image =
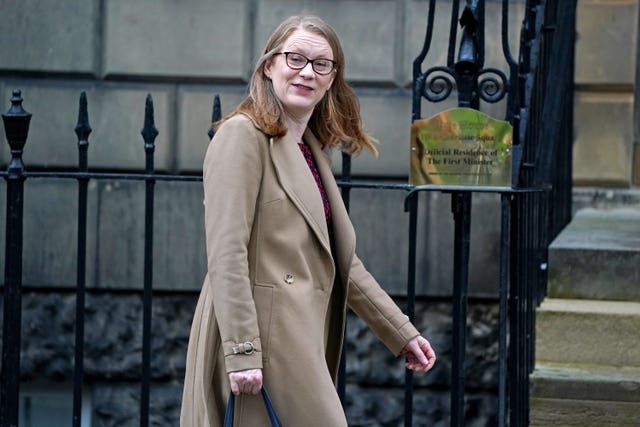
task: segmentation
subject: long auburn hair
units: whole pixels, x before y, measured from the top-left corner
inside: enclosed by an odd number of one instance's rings
[[[362,129],[361,119],[358,99],[344,77],[344,54],[337,35],[331,26],[317,16],[290,16],[278,26],[267,41],[257,62],[250,83],[248,96],[237,106],[235,110],[222,120],[218,125],[238,113],[244,113],[252,117],[265,133],[278,138],[288,133],[283,119],[284,111],[281,103],[275,94],[271,80],[264,73],[264,63],[281,49],[288,37],[297,29],[303,29],[321,36],[328,42],[333,52],[336,63],[334,80],[331,87],[315,108],[307,125],[323,145],[332,148],[343,148],[352,154],[360,152],[364,148],[369,149],[375,157],[378,153],[375,144],[375,140]]]

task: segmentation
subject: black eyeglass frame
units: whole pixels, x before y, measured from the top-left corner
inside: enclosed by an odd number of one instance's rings
[[[304,55],[297,52],[285,51],[287,52],[277,52],[272,55],[276,56],[281,54],[285,56],[285,61],[288,67],[295,70],[300,70],[307,66],[307,64],[311,63],[314,72],[320,75],[328,75],[336,69],[337,61],[326,58],[322,58],[310,59]],[[332,65],[329,71],[324,73],[318,71],[315,67],[315,61],[329,61]],[[292,66],[289,62],[289,55],[291,54],[298,55],[307,61],[301,66]]]

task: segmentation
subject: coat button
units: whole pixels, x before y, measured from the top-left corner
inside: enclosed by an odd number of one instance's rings
[[[289,284],[293,284],[294,280],[294,275],[290,273],[286,273],[284,279],[285,283]]]

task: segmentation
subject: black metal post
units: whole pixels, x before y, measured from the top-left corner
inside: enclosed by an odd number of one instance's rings
[[[464,400],[466,337],[466,331],[470,245],[471,199],[471,192],[452,192],[451,196],[452,212],[454,217],[455,237],[454,241],[453,340],[451,407],[451,426],[464,426]],[[484,4],[483,0],[467,0],[467,4],[460,19],[460,24],[463,28],[458,55],[458,60],[455,65],[458,87],[458,106],[479,109],[478,71],[482,66],[484,53],[483,38]]]
[[[347,153],[343,151],[342,154],[342,175],[341,179],[343,182],[350,183],[352,178],[351,175],[351,163],[352,157]],[[351,187],[347,185],[341,188],[341,192],[342,198],[346,208],[348,213],[350,209],[350,193]]]
[[[86,292],[86,247],[87,225],[87,198],[89,178],[78,177],[78,217],[77,258],[76,298],[75,339],[74,387],[73,404],[73,427],[81,427],[81,419],[84,351],[85,296]],[[88,137],[92,130],[89,123],[86,92],[80,94],[78,120],[75,130],[78,139],[79,161],[79,172],[88,172],[88,150],[89,144]]]
[[[338,382],[337,387],[339,398],[345,408],[346,384],[346,357],[347,359],[346,345],[343,346],[338,371]],[[341,180],[348,183],[351,182],[351,155],[343,151],[342,154],[342,175]],[[351,187],[347,185],[341,187],[341,195],[347,212],[349,212],[350,206],[350,193]],[[345,329],[345,338],[346,336],[346,327]],[[344,342],[346,343],[346,338]]]
[[[421,104],[424,92],[426,81],[426,76],[422,73],[421,66],[430,48],[433,34],[433,27],[435,12],[435,0],[430,0],[429,5],[427,23],[425,37],[422,50],[418,56],[414,59],[413,64],[412,106],[412,122],[421,119]]]
[[[207,133],[210,141],[212,139],[215,133],[215,123],[221,120],[222,115],[221,114],[221,105],[220,98],[218,94],[216,94],[213,101],[212,112],[211,125]]]
[[[455,192],[450,195],[455,225],[454,251],[453,326],[452,386],[451,397],[451,426],[464,426],[464,394],[465,372],[466,334],[467,304],[468,298],[468,281],[470,246],[471,198],[471,192]]]
[[[2,115],[5,129],[5,134],[11,150],[11,160],[8,166],[6,179],[7,183],[7,201],[4,288],[2,367],[0,395],[0,426],[5,427],[17,427],[19,415],[20,352],[21,346],[21,301],[23,234],[23,203],[25,172],[24,164],[22,160],[23,149],[27,138],[31,114],[23,109],[20,90],[13,90],[10,109]]]
[[[152,311],[152,281],[153,259],[153,229],[154,207],[154,193],[155,179],[148,177],[145,181],[145,221],[144,274],[143,309],[143,335],[142,358],[141,405],[140,427],[149,427],[149,405],[151,366],[151,333]],[[144,126],[141,131],[145,144],[146,164],[145,171],[147,175],[152,175],[154,171],[154,155],[155,147],[154,142],[158,132],[154,124],[154,111],[152,98],[150,94],[146,97]]]
[[[521,215],[524,195],[520,195],[515,198],[514,208],[511,212],[511,222],[513,226],[511,230],[511,237],[512,247],[510,263],[511,267],[510,272],[509,311],[509,346],[508,350],[509,356],[508,360],[509,382],[509,426],[519,426],[521,421],[521,390],[522,386],[521,373],[522,360],[521,339],[522,310],[521,301],[522,297],[521,290],[525,272],[522,267],[524,258],[522,238],[524,230]]]
[[[530,390],[529,375],[531,372],[534,361],[532,360],[534,343],[532,341],[533,303],[532,297],[535,291],[538,267],[536,254],[537,250],[536,243],[537,228],[539,227],[539,207],[537,201],[539,199],[538,194],[532,193],[524,195],[527,201],[526,216],[527,214],[525,237],[527,281],[523,283],[520,291],[523,298],[521,299],[522,320],[520,336],[522,347],[522,364],[520,368],[521,388],[521,414],[519,420],[520,424],[524,426],[529,426],[529,402]]]
[[[510,213],[512,194],[501,194],[501,226],[500,259],[499,294],[499,355],[498,359],[499,363],[499,379],[498,388],[499,394],[498,421],[498,426],[502,427],[506,426],[507,407],[507,391],[506,387],[507,377],[507,328],[508,308],[507,304],[509,279],[510,229]]]
[[[405,211],[409,210],[409,242],[408,265],[407,292],[407,306],[406,313],[412,323],[415,319],[415,289],[417,246],[417,227],[418,205],[418,192],[410,192],[405,201]],[[413,423],[413,372],[409,369],[405,369],[405,418],[404,423],[405,427],[411,427]]]
[[[458,57],[455,67],[457,73],[458,93],[459,98],[458,105],[461,107],[479,109],[478,72],[482,65],[483,59],[482,31],[483,13],[483,2],[478,0],[474,1],[468,0],[468,5],[464,10],[460,19],[460,23],[463,27]]]

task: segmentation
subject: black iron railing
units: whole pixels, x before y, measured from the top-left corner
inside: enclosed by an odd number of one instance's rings
[[[84,338],[86,283],[87,197],[88,184],[90,180],[126,180],[145,181],[145,222],[142,357],[140,426],[149,426],[149,404],[151,369],[152,284],[153,256],[154,185],[156,181],[176,181],[181,182],[202,181],[202,177],[188,176],[158,175],[154,170],[154,141],[159,132],[155,129],[153,100],[150,95],[146,98],[144,125],[141,134],[144,140],[144,148],[146,155],[145,173],[106,173],[88,172],[88,160],[89,136],[92,130],[89,123],[88,102],[84,92],[80,95],[78,121],[75,129],[78,140],[79,163],[77,172],[61,171],[49,171],[29,172],[21,161],[31,115],[22,108],[22,99],[20,90],[14,90],[12,100],[12,107],[3,117],[12,157],[7,172],[2,173],[7,182],[7,209],[4,296],[3,342],[0,426],[18,426],[19,369],[21,332],[22,244],[23,240],[22,231],[23,215],[22,208],[23,186],[25,179],[70,179],[78,181],[78,249],[77,262],[73,416],[73,427],[81,427],[82,391],[84,372]],[[220,113],[219,107],[213,111],[218,120]],[[219,106],[219,100],[216,96],[216,102]]]
[[[0,425],[5,426],[18,426],[21,323],[22,250],[23,240],[24,164],[22,160],[22,152],[26,142],[31,114],[22,109],[22,99],[19,91],[14,91],[11,100],[12,105],[8,112],[2,115],[5,126],[5,132],[11,151],[11,159],[5,177],[7,184],[7,202],[4,289],[2,368],[0,390]]]
[[[452,15],[447,64],[430,68],[422,73],[421,66],[429,50],[433,31],[436,2],[431,0],[429,4],[428,24],[423,50],[413,63],[413,120],[419,119],[423,97],[430,102],[442,102],[457,88],[459,106],[479,109],[480,101],[495,103],[507,96],[505,119],[514,124],[512,190],[501,192],[501,215],[502,221],[500,259],[499,318],[499,425],[529,425],[529,376],[534,367],[535,307],[546,294],[547,249],[551,241],[570,220],[571,210],[572,171],[573,81],[576,0],[526,1],[521,37],[519,62],[514,61],[509,48],[508,33],[509,1],[502,1],[502,45],[504,58],[508,66],[508,75],[495,68],[484,68],[484,27],[485,1],[468,1],[461,15],[459,1],[451,1]],[[466,334],[465,326],[469,244],[470,198],[477,188],[451,190],[455,228],[453,332],[451,411],[451,426],[461,426],[464,422],[464,365]],[[453,61],[457,37],[457,16],[462,27],[457,61]],[[432,187],[412,191],[434,191]]]
[[[341,189],[348,210],[351,189],[368,188],[406,192],[405,209],[409,214],[409,246],[406,311],[410,318],[414,318],[418,205],[418,195],[423,192],[445,192],[451,195],[451,208],[454,221],[453,336],[451,395],[451,426],[463,426],[465,419],[465,365],[467,302],[470,244],[471,202],[473,193],[500,193],[501,230],[499,268],[499,346],[498,425],[526,426],[529,420],[529,378],[534,362],[535,307],[545,295],[547,248],[552,239],[571,218],[571,158],[573,95],[573,70],[576,0],[527,0],[522,23],[519,60],[515,61],[509,49],[508,29],[509,0],[502,0],[501,40],[507,71],[484,66],[485,0],[467,0],[463,9],[459,0],[443,1],[440,7],[451,7],[450,37],[447,49],[447,64],[421,70],[430,51],[437,0],[429,0],[425,40],[422,51],[413,63],[413,120],[420,119],[422,101],[440,102],[457,92],[458,105],[478,109],[482,103],[506,102],[505,119],[514,125],[513,188],[431,186],[352,182],[350,172],[351,158],[344,154]],[[17,426],[20,366],[22,259],[23,186],[27,178],[78,180],[78,221],[73,426],[80,426],[82,401],[87,221],[87,185],[92,180],[145,180],[145,237],[143,338],[140,411],[141,427],[149,426],[150,359],[152,315],[154,186],[157,181],[201,181],[202,177],[158,174],[154,169],[155,130],[152,97],[147,97],[143,135],[146,160],[145,173],[89,173],[87,155],[91,130],[86,95],[81,93],[77,127],[79,162],[78,171],[27,171],[22,160],[31,115],[22,109],[21,91],[14,91],[10,110],[3,116],[6,136],[11,149],[11,159],[6,171],[0,173],[7,185],[6,241],[4,283],[3,337],[0,426]],[[408,370],[405,379],[405,427],[413,424],[413,375]],[[344,398],[344,356],[338,390]],[[214,99],[213,120],[220,117],[219,100]],[[458,38],[458,21],[463,28]]]

